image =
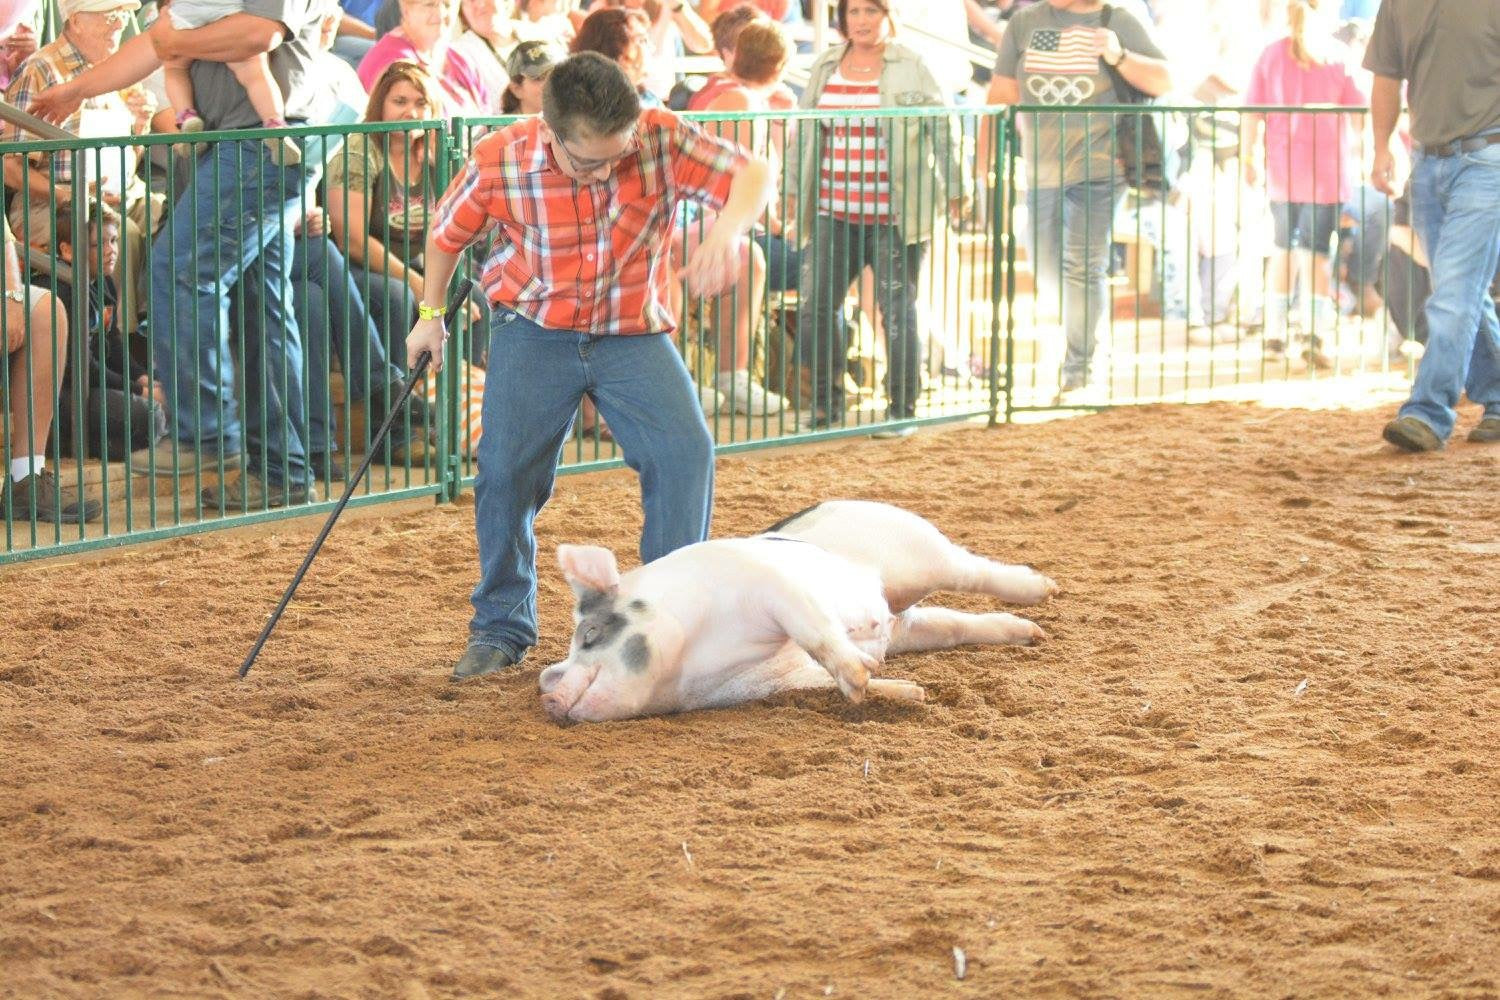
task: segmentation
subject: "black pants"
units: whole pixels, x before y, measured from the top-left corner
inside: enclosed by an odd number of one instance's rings
[[[815,407],[839,419],[843,408],[843,382],[848,348],[842,307],[849,287],[867,264],[873,269],[876,285],[876,298],[886,338],[887,356],[886,392],[890,419],[914,417],[921,379],[921,347],[916,306],[918,278],[928,246],[926,242],[906,243],[894,225],[853,223],[818,214],[808,244],[802,253],[797,357],[799,365],[811,371]]]
[[[57,412],[57,434],[62,454],[71,457],[104,458],[106,454],[111,462],[125,460],[132,451],[152,446],[165,432],[165,414],[153,401],[139,395],[128,395],[121,390],[92,387],[83,411],[82,441],[75,432],[76,400],[70,393],[62,393]],[[78,454],[81,443],[83,455]]]

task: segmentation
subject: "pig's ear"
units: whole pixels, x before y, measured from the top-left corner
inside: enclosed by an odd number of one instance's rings
[[[565,578],[576,594],[581,597],[586,592],[600,592],[612,594],[617,590],[620,578],[615,555],[609,550],[601,547],[568,545],[558,546],[557,557]]]

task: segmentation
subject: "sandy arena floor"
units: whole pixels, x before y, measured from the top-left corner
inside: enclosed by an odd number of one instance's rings
[[[631,563],[639,509],[628,473],[565,478],[541,523],[543,645],[511,676],[452,687],[446,673],[461,647],[473,566],[472,505],[360,512],[338,527],[248,682],[231,678],[320,523],[316,520],[0,572],[7,618],[0,649],[0,996],[726,998],[1092,996],[1500,997],[1500,450],[1457,443],[1436,456],[1399,456],[1377,440],[1386,412],[1302,412],[1222,405],[1152,408],[994,431],[972,428],[722,460],[716,534],[748,533],[823,497],[872,497],[910,506],[977,551],[1042,567],[1066,591],[1033,615],[1052,635],[1045,645],[901,657],[887,671],[925,684],[930,704],[848,706],[831,693],[801,694],[736,710],[564,730],[545,721],[535,692],[536,669],[564,652],[571,604],[551,558],[558,541],[601,541]]]

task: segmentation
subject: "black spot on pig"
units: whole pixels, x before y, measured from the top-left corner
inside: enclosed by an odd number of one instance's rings
[[[621,659],[627,669],[635,673],[643,673],[647,668],[650,661],[650,649],[648,641],[645,635],[641,633],[634,633],[626,640],[621,652]]]
[[[577,634],[582,649],[595,650],[604,648],[614,643],[628,624],[627,618],[615,610],[616,596],[612,593],[590,589],[579,597]]]
[[[578,598],[578,610],[581,617],[587,617],[593,614],[604,611],[612,607],[614,600],[614,595],[605,591],[593,590],[588,590]]]
[[[783,519],[765,530],[762,534],[774,533],[785,529],[787,526],[820,507],[821,503],[806,508]]]
[[[630,601],[628,606],[631,611],[638,612],[644,612],[647,608],[646,602],[640,599],[635,599]]]

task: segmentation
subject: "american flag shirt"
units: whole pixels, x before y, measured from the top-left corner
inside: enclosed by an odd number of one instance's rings
[[[633,148],[614,165],[606,182],[582,185],[563,173],[540,133],[538,116],[498,129],[480,140],[435,210],[431,234],[438,249],[457,254],[492,228],[496,234],[481,281],[490,303],[510,309],[544,328],[602,335],[660,333],[675,330],[676,320],[668,304],[669,254],[675,203],[688,198],[716,211],[724,206],[734,176],[749,159],[744,150],[663,109],[646,109],[639,118]]]
[[[1094,27],[1074,26],[1062,29],[1038,29],[1032,32],[1021,63],[1025,75],[1023,97],[1027,102],[1051,105],[1079,105],[1087,102],[1100,88],[1096,78],[1102,70]]]
[[[1089,181],[1120,181],[1114,152],[1117,140],[1114,115],[1085,113],[1074,109],[1119,103],[1111,78],[1102,60],[1098,31],[1102,27],[1103,11],[1081,13],[1059,10],[1050,3],[1034,3],[1012,16],[997,54],[994,76],[1016,80],[1021,107],[1016,116],[1029,183],[1035,189],[1053,188]],[[1135,54],[1158,59],[1165,58],[1144,24],[1117,0],[1111,12],[1109,28],[1115,32],[1123,48]]]

